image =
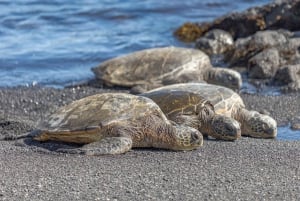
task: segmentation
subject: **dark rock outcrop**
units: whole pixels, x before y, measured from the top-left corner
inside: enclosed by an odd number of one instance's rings
[[[256,78],[263,79],[272,78],[275,74],[280,65],[280,58],[278,50],[275,48],[270,48],[261,52],[254,56],[249,60],[248,65],[249,77],[252,78]]]
[[[232,13],[218,18],[211,22],[197,23],[185,23],[174,32],[174,35],[178,37],[181,41],[191,42],[195,41],[202,36],[207,32],[214,29],[220,29],[224,30],[228,32],[236,39],[242,37],[246,37],[255,33],[258,31],[272,29],[270,30],[279,29],[285,29],[293,31],[300,30],[300,0],[279,0],[261,7],[257,7],[251,8],[243,12],[237,13]]]

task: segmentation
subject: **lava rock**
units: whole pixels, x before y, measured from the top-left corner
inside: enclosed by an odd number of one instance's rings
[[[206,33],[203,37],[199,38],[196,42],[196,48],[197,48],[203,51],[209,55],[222,54],[233,49],[234,43],[234,41],[232,37],[228,32],[218,29],[214,29]]]
[[[300,123],[295,123],[291,125],[291,129],[294,130],[300,130]]]
[[[221,29],[227,31],[232,35],[234,39],[250,36],[258,31],[267,30],[281,29],[285,29],[293,31],[300,30],[300,0],[278,0],[271,3],[265,5],[261,7],[250,8],[242,12],[236,12],[222,16],[218,18],[211,22],[190,23],[186,23],[177,29],[174,33],[180,40],[192,42],[195,41],[202,36],[207,32],[214,29]]]
[[[243,66],[247,66],[249,60],[256,55],[266,49],[268,49],[274,47],[279,48],[285,44],[288,43],[289,38],[292,33],[284,30],[275,30],[271,31],[267,30],[268,31],[260,31],[253,35],[245,38],[238,39],[235,43],[235,48],[233,54],[228,59],[231,66],[236,66],[238,65]]]
[[[261,79],[272,78],[275,74],[280,64],[279,51],[275,48],[271,48],[263,51],[259,53],[250,59],[248,63],[249,75],[250,78],[257,78]]]
[[[274,78],[274,82],[279,85],[284,85],[296,82],[300,82],[300,64],[296,65],[290,65],[281,67],[277,72]]]

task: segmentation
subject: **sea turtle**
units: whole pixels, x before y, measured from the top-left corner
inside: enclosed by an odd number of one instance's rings
[[[249,136],[259,138],[275,138],[277,134],[277,124],[275,120],[271,117],[267,115],[262,114],[256,111],[250,111],[245,108],[245,104],[240,96],[232,90],[225,87],[210,84],[198,83],[186,83],[184,84],[177,84],[166,86],[159,88],[153,90],[153,91],[168,90],[183,90],[199,94],[204,97],[212,103],[217,114],[221,114],[236,119],[241,125],[241,132],[242,136]]]
[[[105,61],[91,70],[95,73],[97,79],[110,86],[123,86],[132,88],[132,93],[141,93],[154,88],[170,84],[192,82],[201,82],[205,81],[211,83],[222,85],[234,89],[239,89],[242,84],[241,74],[233,70],[221,68],[216,68],[212,67],[209,57],[203,52],[195,49],[174,47],[165,47],[148,49],[139,51],[126,55]]]
[[[84,98],[73,102],[66,106],[60,108],[46,120],[41,122],[39,129],[28,136],[38,141],[55,141],[71,143],[82,144],[82,147],[73,149],[65,148],[61,148],[56,151],[60,152],[73,153],[91,155],[114,154],[125,153],[133,147],[150,147],[174,150],[192,150],[201,146],[203,142],[202,134],[194,128],[172,124],[165,116],[157,105],[152,100],[147,98],[124,93],[104,93],[90,96]]]
[[[239,123],[233,118],[222,115],[215,114],[214,107],[208,100],[199,94],[187,91],[179,90],[167,90],[161,89],[150,92],[147,92],[139,95],[147,97],[153,100],[161,109],[167,117],[169,119],[181,125],[189,126],[197,129],[203,134],[208,135],[217,139],[228,140],[234,140],[238,139],[241,135],[241,131]]]

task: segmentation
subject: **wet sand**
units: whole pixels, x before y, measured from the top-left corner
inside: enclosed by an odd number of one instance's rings
[[[14,141],[0,141],[0,200],[300,200],[300,141],[287,141],[244,138],[233,142],[229,142],[210,140],[204,141],[204,146],[197,150],[188,152],[177,152],[149,149],[135,149],[123,155],[94,157],[78,155],[60,154],[50,151],[41,152],[33,147],[25,147],[15,146]],[[79,98],[98,93],[112,91],[108,89],[98,89],[89,87],[58,89],[34,87],[17,87],[15,88],[0,88],[0,135],[21,134],[34,129],[37,121],[61,106]],[[283,125],[300,122],[300,94],[290,94],[282,96],[262,96],[243,94],[242,96],[248,108],[270,113],[277,121],[279,125]]]

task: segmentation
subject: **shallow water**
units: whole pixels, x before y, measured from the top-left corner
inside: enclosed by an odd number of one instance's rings
[[[138,50],[152,47],[173,45],[178,46],[188,46],[188,44],[182,44],[173,37],[172,32],[185,21],[209,21],[223,14],[234,11],[240,11],[252,6],[266,4],[270,0],[239,0],[235,1],[223,0],[202,0],[172,1],[150,0],[143,1],[131,0],[127,1],[117,0],[109,0],[98,1],[94,0],[78,1],[54,0],[50,1],[22,0],[11,1],[5,0],[0,2],[1,15],[0,20],[0,35],[1,39],[0,50],[0,86],[9,86],[39,84],[49,86],[60,87],[90,78],[94,75],[89,69],[106,59]]]
[[[300,140],[300,130],[293,130],[289,128],[291,127],[287,126],[283,126],[285,127],[278,127],[278,134],[276,139],[281,140]]]

